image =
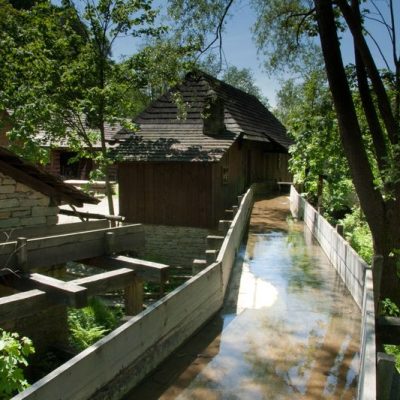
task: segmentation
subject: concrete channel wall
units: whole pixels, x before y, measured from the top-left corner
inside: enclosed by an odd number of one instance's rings
[[[216,261],[165,297],[136,316],[93,345],[82,352],[12,399],[47,400],[119,399],[131,389],[217,312],[221,308],[233,263],[247,225],[253,200],[254,186],[246,192],[241,201],[239,207],[226,235]]]
[[[373,289],[372,270],[351,247],[345,239],[337,233],[335,229],[303,198],[299,194],[292,185],[290,193],[290,197],[291,211],[293,216],[304,221],[306,225],[311,231],[317,240],[342,279],[361,311],[362,317],[360,359],[360,366],[358,386],[358,399],[363,400],[376,400],[376,351],[374,297]]]

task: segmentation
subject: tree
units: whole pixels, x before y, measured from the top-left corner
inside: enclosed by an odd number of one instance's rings
[[[64,0],[61,7],[56,7],[48,1],[41,2],[28,11],[21,10],[3,23],[5,28],[0,35],[0,40],[8,45],[1,50],[4,56],[0,64],[0,70],[5,78],[0,93],[0,108],[12,108],[14,127],[10,135],[19,146],[28,146],[31,154],[37,143],[37,131],[43,130],[47,142],[67,141],[69,146],[79,151],[81,156],[87,156],[94,159],[104,173],[110,214],[114,214],[109,174],[110,159],[105,138],[105,124],[119,122],[128,126],[129,122],[121,117],[121,110],[126,111],[133,108],[126,105],[127,97],[137,86],[137,77],[134,71],[114,61],[112,57],[113,46],[118,37],[125,35],[136,37],[143,35],[158,35],[163,29],[153,27],[156,12],[151,8],[151,0],[114,0],[82,1]],[[100,143],[101,153],[94,151],[95,143]]]
[[[400,149],[399,145],[400,95],[400,59],[398,53],[395,20],[394,1],[388,0],[387,12],[382,10],[383,4],[371,0],[370,4],[374,8],[375,14],[373,18],[378,19],[387,30],[392,48],[392,64],[387,63],[387,71],[379,71],[371,52],[365,36],[369,33],[366,25],[369,17],[365,4],[355,0],[312,0],[273,0],[266,2],[262,0],[253,0],[252,4],[258,14],[255,36],[259,49],[269,56],[267,66],[277,69],[301,68],[302,62],[312,55],[312,50],[319,39],[330,90],[338,122],[341,143],[348,163],[351,176],[362,208],[372,233],[375,254],[383,255],[384,263],[380,292],[381,296],[388,296],[400,301],[398,266],[400,262],[400,179],[399,173]],[[356,87],[362,108],[357,113],[354,94],[350,86],[350,78],[342,61],[339,34],[347,29],[351,33],[354,43],[356,75]],[[218,4],[220,8],[225,5],[229,8],[230,2],[215,0],[212,5]],[[369,130],[364,135],[361,128],[364,117]],[[207,7],[208,2],[202,0],[196,7]],[[190,12],[189,4],[192,0],[182,1]],[[205,20],[210,19],[207,11]],[[214,28],[210,28],[208,33],[212,33]]]
[[[290,168],[294,176],[294,181],[301,184],[308,200],[317,206],[321,206],[325,216],[330,220],[334,221],[344,216],[351,208],[354,188],[351,182],[347,163],[340,144],[337,119],[334,111],[332,98],[329,91],[323,71],[318,69],[308,75],[304,81],[297,83],[293,79],[285,80],[277,96],[278,100],[276,114],[284,124],[295,143],[290,149],[291,156],[290,161]]]

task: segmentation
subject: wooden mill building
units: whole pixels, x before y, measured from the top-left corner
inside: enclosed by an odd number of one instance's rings
[[[172,89],[152,103],[136,120],[140,128],[136,133],[120,131],[115,136],[119,161],[118,170],[120,213],[130,221],[152,224],[214,228],[226,209],[236,202],[236,198],[253,182],[271,182],[290,179],[288,171],[288,148],[291,143],[284,127],[257,98],[199,71],[188,74],[182,84]]]

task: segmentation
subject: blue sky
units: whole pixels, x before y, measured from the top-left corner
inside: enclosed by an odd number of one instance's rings
[[[236,0],[233,6],[230,18],[228,18],[225,31],[223,35],[223,47],[225,59],[228,64],[241,68],[248,68],[252,71],[256,84],[262,91],[264,96],[268,98],[272,107],[276,105],[276,93],[280,85],[277,77],[269,77],[262,67],[262,56],[258,57],[257,50],[252,38],[251,29],[257,17],[250,5],[248,0]],[[390,45],[389,47],[390,42],[382,24],[369,21],[368,25],[371,32],[379,43],[386,55],[391,53]],[[349,33],[344,33],[342,37],[342,46],[344,62],[349,63],[353,61],[353,52],[352,39]],[[116,57],[120,54],[128,54],[132,52],[132,46],[127,40],[119,43],[115,49],[114,54]],[[379,67],[385,67],[374,45],[371,48],[376,59]],[[396,9],[394,15],[400,15],[400,8],[399,1],[395,2]],[[371,17],[375,17],[373,6],[367,2],[367,6],[371,9]],[[376,5],[381,5],[385,4],[385,0],[375,0]],[[166,2],[160,1],[155,1],[155,5],[162,6]]]
[[[226,61],[229,64],[241,68],[248,68],[252,71],[256,84],[261,90],[264,96],[268,98],[272,107],[276,105],[276,93],[280,85],[277,77],[269,77],[262,67],[262,57],[258,58],[256,47],[252,38],[251,28],[256,20],[256,15],[249,3],[249,0],[235,0],[232,8],[231,17],[228,18],[225,31],[223,35],[223,48]],[[384,28],[381,24],[374,22],[368,21],[368,28],[378,42],[384,53],[390,57],[391,54],[390,41]],[[117,59],[122,55],[131,55],[137,48],[137,42],[129,38],[125,38],[116,43],[114,49],[114,55]],[[344,62],[349,63],[353,61],[353,49],[351,35],[345,32],[342,36],[342,47]],[[375,46],[371,44],[371,49],[379,67],[383,68],[384,64]],[[367,0],[366,5],[371,11],[371,17],[376,17],[374,8],[372,4],[371,0]],[[400,1],[394,0],[395,16],[400,15]],[[154,0],[154,6],[163,8],[166,4],[166,0]],[[387,0],[374,0],[376,4],[384,11]],[[57,4],[61,0],[52,0]],[[387,12],[383,12],[386,18],[388,16]],[[397,26],[399,37],[400,35],[399,26]],[[397,52],[400,53],[400,47]]]

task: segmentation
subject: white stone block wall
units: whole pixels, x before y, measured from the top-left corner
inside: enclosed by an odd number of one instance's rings
[[[58,215],[59,208],[55,206],[50,205],[50,198],[47,196],[21,183],[16,181],[12,178],[0,173],[0,230],[41,225],[55,225],[58,221]]]
[[[197,258],[204,259],[206,247],[206,236],[212,233],[210,230],[201,228],[157,225],[148,225],[144,224],[145,238],[145,248],[139,255],[146,259],[171,265],[192,268],[193,259]]]

